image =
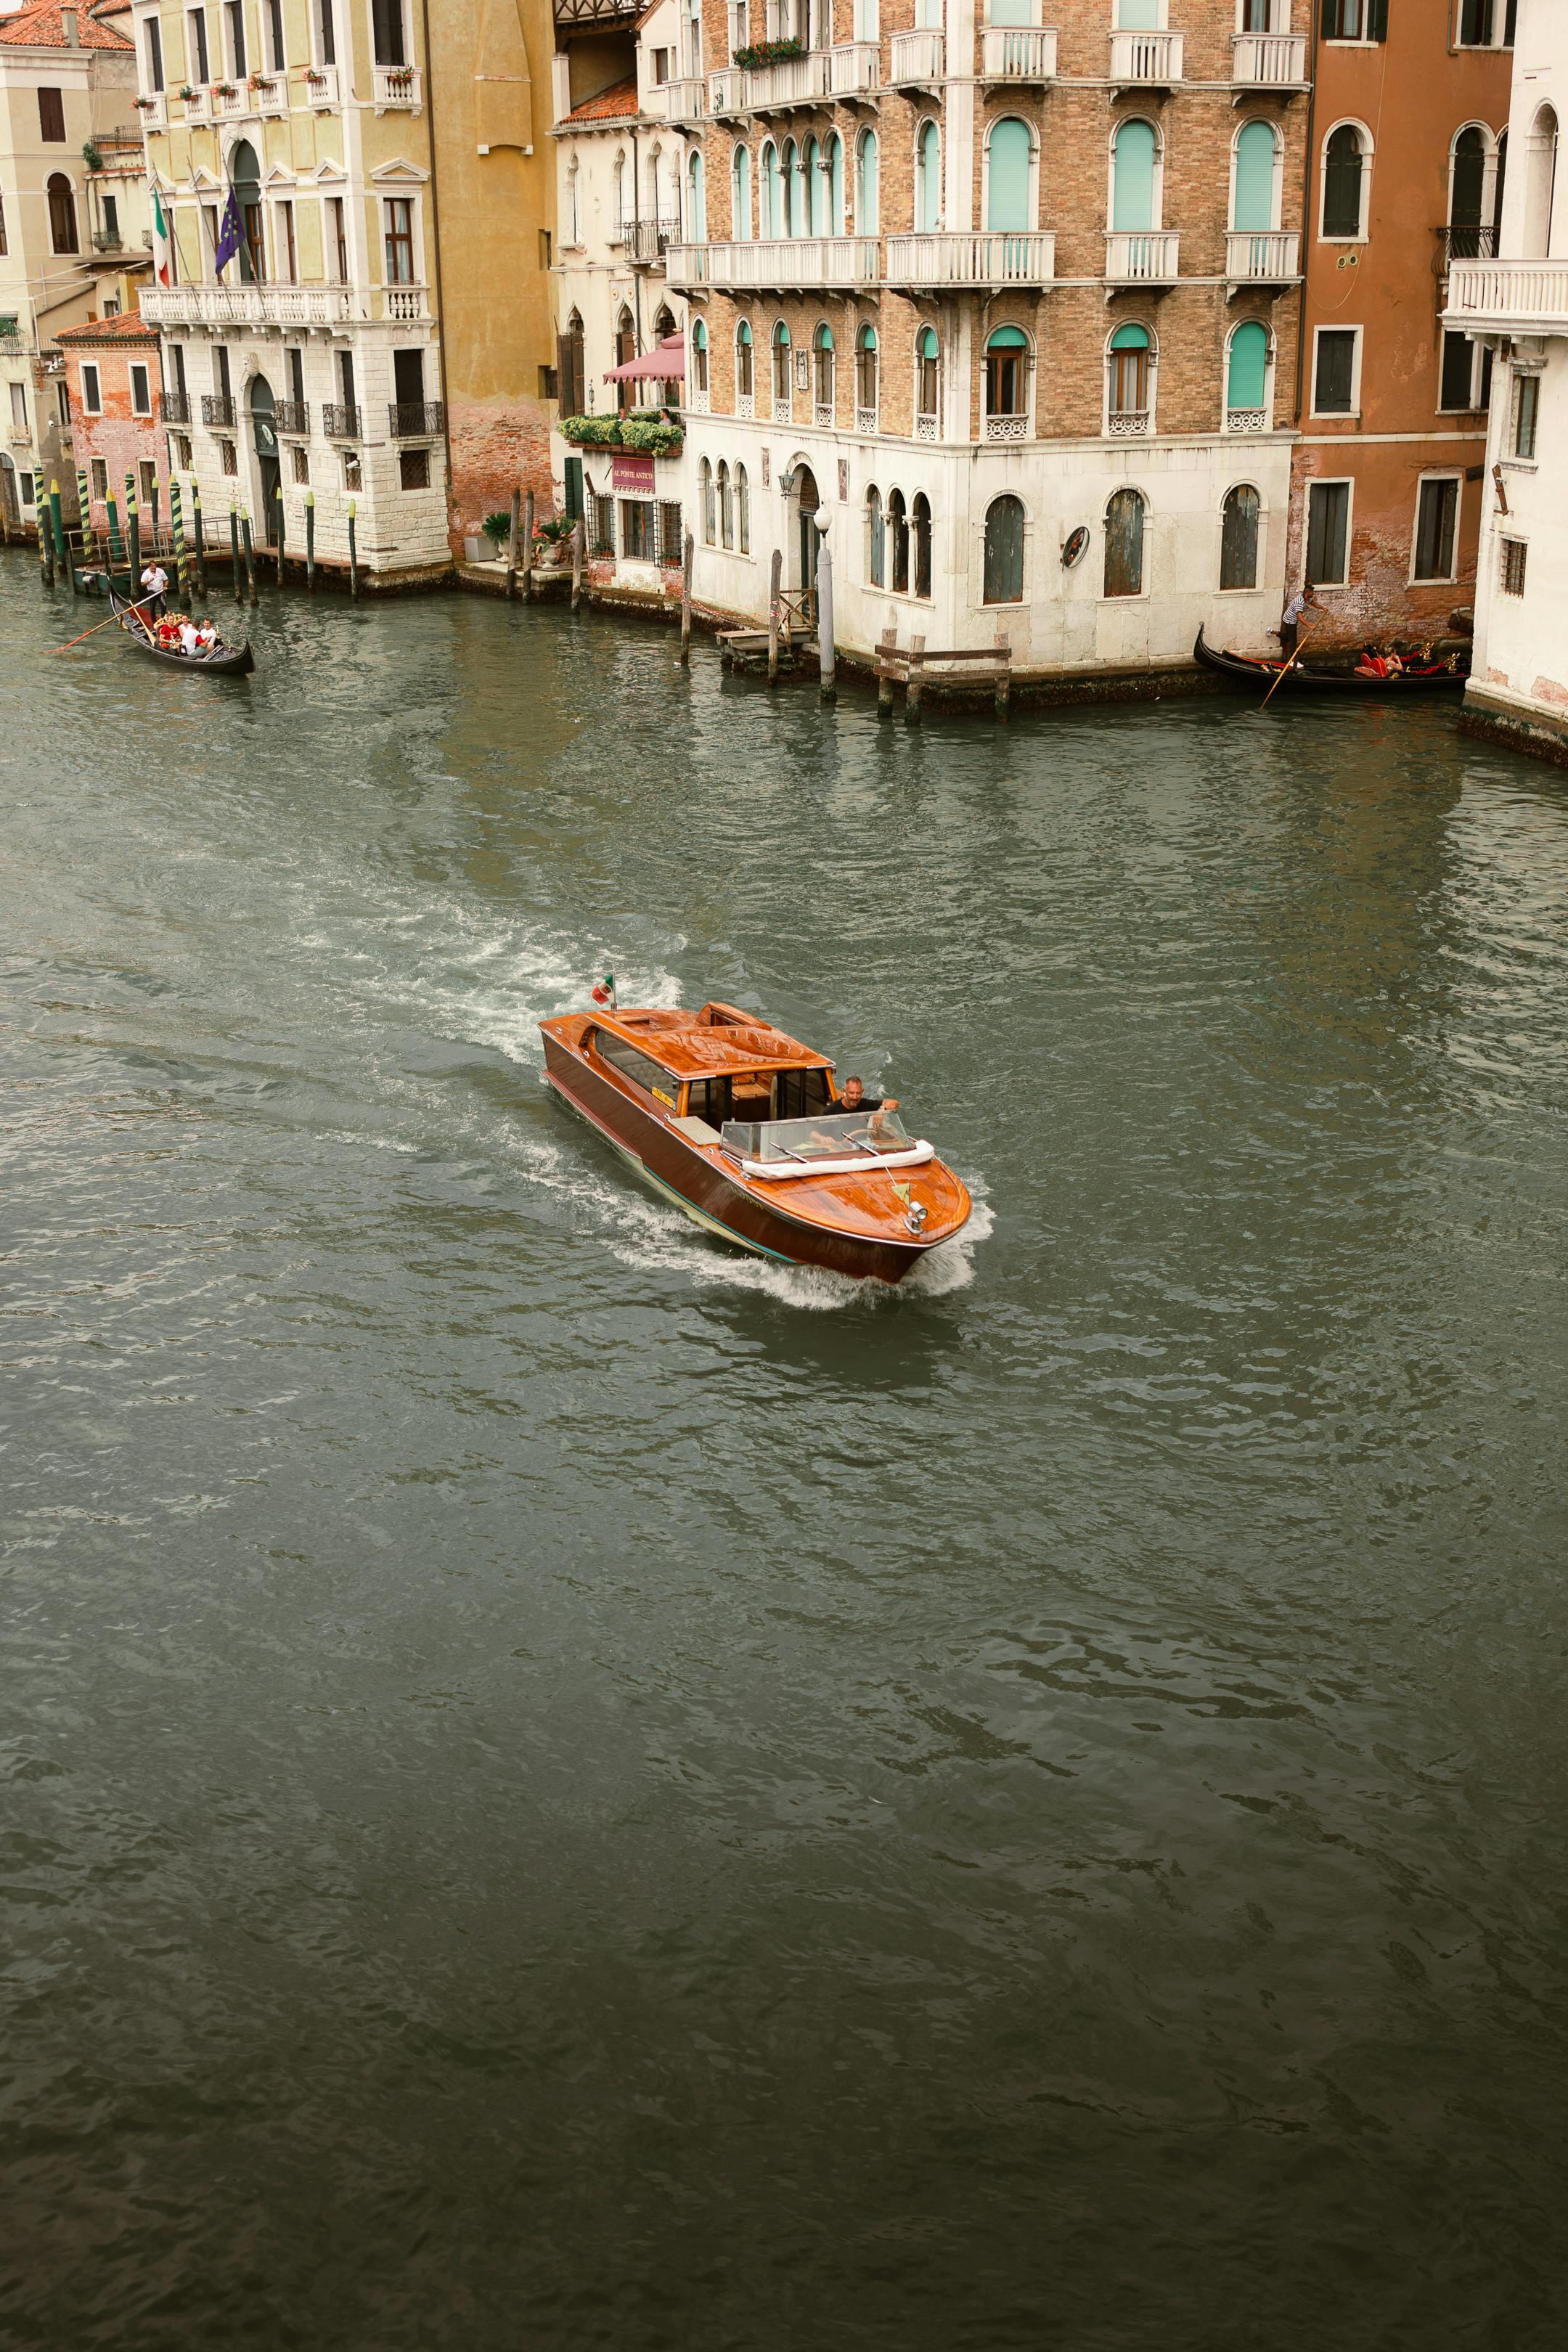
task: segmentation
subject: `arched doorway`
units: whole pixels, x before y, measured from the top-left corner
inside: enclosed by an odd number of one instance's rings
[[[249,400],[254,446],[260,479],[260,516],[263,540],[270,544],[277,523],[278,493],[280,482],[279,446],[274,423],[274,395],[267,378],[258,375],[250,384]]]
[[[244,234],[239,254],[240,277],[242,283],[266,282],[265,221],[257,152],[247,140],[240,140],[233,149],[229,162],[230,178]]]
[[[797,586],[804,598],[814,598],[816,585],[819,542],[815,519],[821,499],[815,476],[809,467],[803,464],[797,468],[794,491],[797,519]]]

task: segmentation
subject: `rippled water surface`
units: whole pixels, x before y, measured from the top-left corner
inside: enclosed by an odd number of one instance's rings
[[[1568,1203],[1568,794],[1561,775],[1458,738],[1449,711],[1252,710],[1227,700],[879,730],[872,706],[676,673],[668,635],[469,601],[264,605],[248,687],[170,676],[103,637],[57,661],[46,650],[89,619],[14,555],[0,567],[0,1042],[5,1071],[0,1916],[0,2333],[19,2346],[578,2352],[1338,2352],[1554,2347],[1564,2329],[1564,1210]],[[543,1093],[536,1028],[610,963],[629,1003],[739,999],[893,1087],[977,1194],[973,1236],[898,1295],[731,1256],[646,1193]]]

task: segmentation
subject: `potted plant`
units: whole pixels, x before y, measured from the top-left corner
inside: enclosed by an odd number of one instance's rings
[[[139,96],[133,100],[133,104],[138,110],[146,111],[155,110],[158,102],[155,97],[148,96]]]
[[[230,100],[239,95],[236,84],[226,81],[216,86],[216,95],[225,100]]]
[[[197,100],[199,93],[191,84],[185,83],[181,86],[177,93],[182,101],[192,103]]]
[[[536,524],[534,534],[534,563],[540,567],[557,568],[569,561],[574,524],[571,519],[562,516]]]
[[[747,45],[732,52],[732,63],[741,68],[754,70],[805,55],[805,46],[798,37],[791,37]]]
[[[306,84],[312,88],[321,88],[326,86],[327,77],[325,72],[313,66],[307,66],[303,72],[303,79]]]
[[[510,540],[511,520],[510,511],[498,510],[483,518],[480,528],[483,535],[490,541],[493,549],[499,553],[503,544]]]
[[[386,84],[389,94],[406,95],[413,89],[413,68],[407,66],[390,68],[386,73]]]

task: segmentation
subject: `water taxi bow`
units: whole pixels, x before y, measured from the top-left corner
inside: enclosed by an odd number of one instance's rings
[[[542,1022],[547,1080],[654,1188],[707,1230],[772,1258],[897,1284],[930,1249],[958,1234],[972,1212],[969,1192],[927,1141],[910,1135],[897,1110],[872,1106],[846,1110],[833,1084],[834,1064],[758,1017],[715,1001],[695,1012],[653,1008],[562,1015]]]

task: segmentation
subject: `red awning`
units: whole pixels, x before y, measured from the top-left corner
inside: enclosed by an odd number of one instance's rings
[[[656,380],[668,383],[683,381],[685,369],[685,344],[683,332],[678,332],[664,340],[651,352],[606,372],[604,378],[605,383]]]

